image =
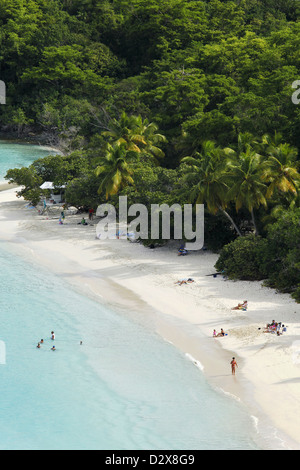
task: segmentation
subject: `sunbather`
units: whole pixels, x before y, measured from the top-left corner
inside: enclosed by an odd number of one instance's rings
[[[192,283],[195,281],[191,278],[186,279],[179,280],[174,284],[180,285],[185,284]]]
[[[248,305],[248,301],[246,299],[243,303],[239,303],[236,307],[232,308],[232,310],[247,310]]]
[[[186,249],[184,244],[182,244],[178,250],[178,256],[183,256],[188,254],[188,251]]]

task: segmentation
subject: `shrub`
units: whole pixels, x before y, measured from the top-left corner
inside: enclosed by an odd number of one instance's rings
[[[266,259],[267,255],[267,240],[251,235],[243,237],[240,237],[224,247],[221,251],[220,256],[215,266],[218,271],[224,271],[227,276],[231,279],[252,280],[262,280],[268,277],[266,266],[268,264]]]
[[[290,293],[297,302],[300,302],[300,209],[292,209],[280,215],[277,220],[269,229],[266,238],[262,238],[253,236],[240,237],[224,247],[221,251],[220,256],[215,266],[218,271],[225,271],[226,275],[231,279],[252,280],[266,280],[266,285],[276,289],[281,292]]]
[[[297,301],[295,302],[300,303],[300,282],[297,288],[293,294],[292,293],[292,297]]]

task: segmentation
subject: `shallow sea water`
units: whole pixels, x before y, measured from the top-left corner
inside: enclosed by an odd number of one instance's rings
[[[0,339],[6,350],[6,357],[0,365],[0,449],[234,449],[254,449],[254,425],[246,410],[232,399],[218,393],[210,387],[199,369],[181,353],[132,317],[127,317],[75,292],[70,286],[54,275],[23,260],[7,250],[0,243]],[[50,334],[53,329],[56,335],[55,345],[57,350],[53,352]],[[40,350],[35,347],[42,338],[45,342]]]
[[[59,153],[46,147],[38,146],[37,145],[13,143],[6,141],[0,141],[0,182],[5,182],[4,178],[8,169],[26,167],[30,165],[36,159]]]

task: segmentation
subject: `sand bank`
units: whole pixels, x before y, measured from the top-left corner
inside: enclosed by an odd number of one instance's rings
[[[5,182],[3,183],[0,182],[0,192],[7,191],[14,188],[17,188],[17,185],[6,183]]]
[[[184,257],[178,257],[175,245],[153,250],[125,240],[99,240],[95,238],[96,226],[78,226],[79,216],[68,216],[64,225],[58,225],[58,217],[39,216],[38,211],[27,209],[24,201],[16,199],[14,189],[0,193],[0,239],[10,243],[11,247],[31,261],[38,262],[71,283],[77,290],[97,300],[111,305],[128,315],[132,309],[140,314],[141,322],[152,328],[186,354],[203,372],[212,386],[236,398],[248,407],[260,431],[267,438],[261,441],[262,447],[274,449],[300,449],[300,306],[293,301],[289,295],[277,294],[274,290],[263,287],[259,282],[234,282],[226,280],[221,276],[212,277],[217,256],[207,252],[196,252]],[[287,332],[281,336],[263,333],[263,327],[274,319],[287,325]],[[249,300],[249,308],[247,312],[231,310],[239,301]],[[230,363],[233,354],[238,360],[239,369],[235,378],[231,376]],[[213,339],[212,332],[223,328],[229,335],[223,338]],[[192,277],[196,282],[188,285],[176,286],[176,280]]]

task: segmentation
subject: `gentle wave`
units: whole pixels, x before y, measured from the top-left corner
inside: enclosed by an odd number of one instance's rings
[[[186,353],[186,357],[192,362],[193,362],[194,365],[203,372],[204,371],[204,367],[201,363],[200,361],[196,360],[193,356],[188,353]]]

